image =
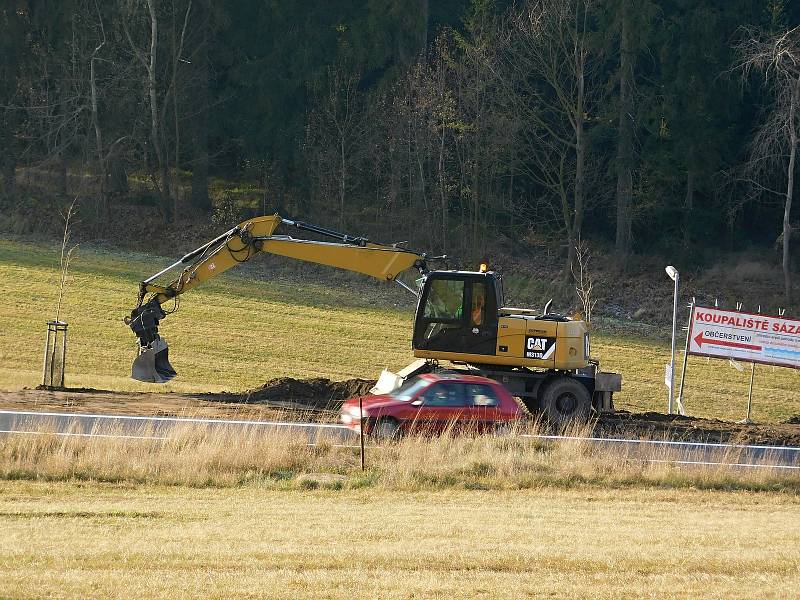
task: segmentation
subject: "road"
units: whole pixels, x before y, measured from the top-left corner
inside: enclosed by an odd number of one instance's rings
[[[206,419],[169,417],[157,417],[0,410],[0,435],[14,435],[25,434],[100,437],[116,437],[159,440],[168,439],[170,430],[178,425],[204,426],[212,429],[223,428],[234,436],[236,432],[256,428],[267,432],[281,430],[305,437],[312,444],[321,436],[341,444],[358,444],[358,435],[341,425],[326,423]],[[634,440],[610,438],[581,438],[564,436],[526,435],[521,436],[547,443],[587,443],[623,452],[632,460],[703,466],[726,465],[739,468],[773,468],[800,471],[800,448],[794,447],[763,446],[651,440]]]
[[[206,426],[210,429],[225,428],[231,431],[257,428],[266,432],[279,430],[307,436],[310,441],[315,441],[323,431],[328,439],[349,440],[359,437],[348,429],[338,424],[271,421],[207,419],[197,418],[160,417],[94,414],[78,414],[66,413],[0,410],[0,433],[5,435],[42,431],[65,435],[166,439],[171,428],[180,425]]]

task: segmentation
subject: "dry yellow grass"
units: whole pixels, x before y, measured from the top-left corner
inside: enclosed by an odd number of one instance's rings
[[[800,471],[772,468],[769,456],[764,458],[762,468],[735,468],[727,465],[743,462],[736,448],[712,457],[699,453],[686,455],[666,446],[641,452],[629,447],[600,447],[579,439],[554,443],[515,434],[506,436],[412,436],[376,447],[373,440],[367,441],[367,472],[361,472],[358,441],[340,442],[323,430],[312,445],[304,433],[293,433],[284,429],[235,428],[188,424],[157,432],[147,425],[137,429],[95,428],[96,437],[50,435],[47,429],[0,438],[0,478],[61,481],[70,480],[227,487],[253,483],[279,489],[329,487],[339,489],[374,487],[390,490],[461,489],[490,490],[593,486],[617,487],[646,486],[800,492]],[[697,467],[672,463],[686,458],[725,464]],[[536,425],[526,426],[525,431],[536,433]],[[121,434],[140,437],[101,437]]]
[[[790,598],[800,586],[800,502],[796,496],[683,490],[570,490],[397,492],[374,490],[269,491],[256,486],[231,489],[198,489],[63,483],[2,482],[0,486],[0,596],[12,598],[318,598],[638,598],[643,597]]]
[[[189,392],[243,390],[258,386],[276,376],[339,378],[376,377],[384,367],[400,369],[411,361],[408,323],[414,310],[410,295],[398,287],[398,304],[408,309],[378,309],[336,285],[324,286],[310,281],[301,288],[264,279],[257,260],[204,285],[182,300],[179,311],[162,322],[161,332],[170,344],[170,357],[181,377],[161,387],[129,380],[131,362],[135,355],[135,338],[122,320],[135,305],[139,281],[172,261],[165,258],[102,252],[82,248],[72,264],[64,317],[70,322],[66,385],[126,391]],[[13,389],[40,384],[44,326],[56,302],[58,269],[51,250],[0,239],[0,284],[5,292],[0,299],[0,389]]]

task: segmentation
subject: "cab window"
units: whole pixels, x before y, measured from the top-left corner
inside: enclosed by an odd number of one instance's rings
[[[463,280],[455,280],[437,279],[432,282],[425,306],[424,315],[427,318],[437,320],[457,320],[461,319],[463,312],[463,305],[465,284]]]
[[[471,325],[476,326],[484,325],[486,318],[486,292],[484,282],[472,282],[471,306],[470,319]]]

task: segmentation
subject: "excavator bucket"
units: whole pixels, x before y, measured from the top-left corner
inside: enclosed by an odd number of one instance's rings
[[[136,380],[152,383],[166,383],[178,374],[171,365],[168,359],[168,344],[164,339],[158,338],[146,346],[139,348],[139,354],[133,363],[132,368],[131,377]]]

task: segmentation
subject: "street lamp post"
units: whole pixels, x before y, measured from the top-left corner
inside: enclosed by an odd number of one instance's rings
[[[673,414],[673,395],[675,368],[676,338],[677,328],[678,297],[679,274],[676,268],[670,265],[665,268],[666,273],[674,282],[674,297],[673,316],[672,331],[671,356],[668,388],[669,392],[668,408],[669,414]]]

